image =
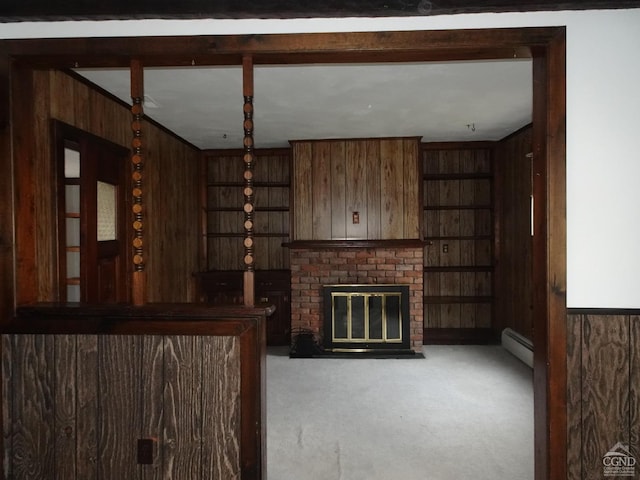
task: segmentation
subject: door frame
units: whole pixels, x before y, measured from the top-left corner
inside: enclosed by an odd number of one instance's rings
[[[254,64],[411,62],[498,59],[525,57],[533,59],[533,126],[535,225],[533,244],[534,328],[534,380],[535,480],[566,478],[567,439],[566,399],[566,241],[565,54],[565,27],[532,27],[527,28],[385,32],[158,37],[138,37],[8,40],[0,42],[0,96],[8,98],[13,69],[6,67],[67,69],[78,65],[84,67],[129,67],[133,58],[146,66],[241,65],[244,54],[252,56]],[[0,153],[11,152],[0,163],[4,175],[11,175],[14,167],[10,132],[28,132],[29,125],[21,124],[20,119],[10,119],[8,101],[5,106],[0,106]],[[16,258],[15,247],[1,253],[2,276],[16,286],[13,299],[22,298],[20,288],[31,267]],[[30,234],[13,227],[16,241],[30,242]],[[19,214],[10,203],[0,207],[9,219]]]

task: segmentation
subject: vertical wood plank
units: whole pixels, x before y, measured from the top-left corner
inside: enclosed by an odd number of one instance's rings
[[[583,315],[567,315],[567,370],[568,374],[567,383],[567,438],[568,442],[567,455],[567,480],[582,480],[582,460],[581,456],[582,446],[582,332]]]
[[[98,447],[98,423],[99,393],[100,389],[98,381],[98,335],[78,335],[76,339],[77,350],[76,397],[76,409],[77,469],[76,474],[78,479],[94,480],[98,479],[98,460],[100,453]]]
[[[629,346],[630,356],[629,405],[630,418],[629,425],[630,435],[629,446],[632,456],[638,461],[640,461],[640,315],[630,315],[630,342]],[[640,474],[640,466],[636,465],[636,475]]]
[[[602,457],[619,442],[629,445],[629,318],[624,316],[602,315],[587,315],[584,319],[582,353],[583,363],[582,390],[582,413],[583,443],[582,447],[583,471],[582,478],[586,480],[599,479],[603,477]]]
[[[402,209],[403,215],[403,238],[408,239],[421,238],[422,199],[420,198],[421,186],[421,174],[419,156],[419,141],[416,137],[402,140],[403,146],[403,167],[402,171],[403,175],[403,205]]]
[[[346,235],[347,239],[367,239],[367,233],[368,216],[367,199],[368,170],[366,168],[366,141],[348,141],[345,146],[346,168],[346,172],[347,178],[359,179],[358,181],[350,182],[346,191],[346,205],[347,217],[353,212],[358,212],[360,223],[355,224],[347,218]]]
[[[76,356],[77,352],[76,337],[72,335],[56,335],[52,337],[55,354],[54,377],[55,393],[54,397],[55,413],[55,478],[72,480],[76,478],[76,454],[77,430],[76,393],[77,389],[76,378],[77,367]]]
[[[140,438],[150,438],[155,439],[153,464],[140,466],[142,480],[162,480],[164,458],[162,445],[164,411],[163,407],[164,373],[164,338],[160,335],[144,335],[141,339],[141,363],[142,367],[141,382],[141,393],[143,410],[141,417],[141,423]]]
[[[317,142],[313,144],[312,151],[313,185],[313,239],[320,240],[327,240],[331,239],[331,215],[330,215],[332,204],[331,198],[332,194],[331,181],[331,147],[330,142]]]
[[[403,231],[403,214],[402,209],[403,203],[403,181],[404,177],[403,172],[403,155],[402,140],[394,139],[382,139],[380,143],[381,196],[382,198],[381,207],[381,238],[386,239],[391,239],[402,238]]]
[[[331,189],[331,208],[330,212],[331,222],[331,239],[345,239],[347,235],[347,222],[351,223],[351,213],[348,214],[346,208],[346,190],[347,186],[345,150],[345,142],[339,141],[330,141]],[[353,179],[348,183],[351,185]]]
[[[202,434],[202,478],[214,480],[231,480],[240,478],[240,351],[238,337],[205,337],[203,341],[202,362],[203,415]]]
[[[381,218],[382,214],[381,193],[381,174],[380,143],[378,140],[368,140],[366,143],[366,155],[367,185],[367,239],[382,239],[382,235]]]
[[[54,458],[55,452],[55,438],[54,385],[53,368],[55,361],[53,353],[52,338],[44,335],[17,335],[13,337],[14,367],[13,397],[14,397],[12,430],[13,470],[15,478],[33,479],[49,477],[55,470]]]
[[[98,336],[98,372],[99,384],[98,435],[98,478],[122,478],[133,479],[139,477],[136,454],[136,442],[140,429],[141,418],[140,405],[140,337],[127,335]]]
[[[163,479],[190,479],[202,478],[202,393],[202,337],[190,336],[164,336],[164,355],[165,387],[163,395],[164,408],[163,461]]]
[[[306,142],[293,142],[293,171],[294,175],[292,179],[293,205],[293,230],[292,235],[295,240],[308,240],[313,239],[313,189],[314,179],[312,167],[312,147],[310,143]]]
[[[14,452],[12,439],[13,435],[12,430],[12,416],[16,399],[14,395],[15,390],[14,383],[13,366],[15,363],[15,352],[13,348],[12,336],[4,334],[1,337],[2,345],[1,349],[2,375],[2,444],[3,448],[2,457],[2,471],[5,478],[14,478],[13,465]]]

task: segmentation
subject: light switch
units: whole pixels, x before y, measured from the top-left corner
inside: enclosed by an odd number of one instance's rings
[[[360,222],[359,212],[358,211],[354,211],[352,214],[352,220],[353,224],[359,224]]]

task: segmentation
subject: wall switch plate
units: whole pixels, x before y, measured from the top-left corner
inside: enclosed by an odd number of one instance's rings
[[[148,465],[153,464],[154,440],[150,438],[145,438],[143,439],[138,439],[137,444],[137,464]]]
[[[442,247],[442,252],[444,253],[448,253],[449,249],[449,245],[447,244],[443,244]]]

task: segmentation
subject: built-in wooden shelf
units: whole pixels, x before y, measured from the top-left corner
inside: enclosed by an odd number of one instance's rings
[[[489,303],[493,301],[493,296],[424,296],[424,304],[466,304]]]
[[[80,218],[80,213],[78,212],[66,212],[65,214],[65,218]]]
[[[73,277],[71,278],[67,278],[66,280],[66,284],[69,285],[80,285],[80,278],[78,277]]]
[[[69,246],[65,247],[65,249],[67,252],[80,252],[80,246]]]

